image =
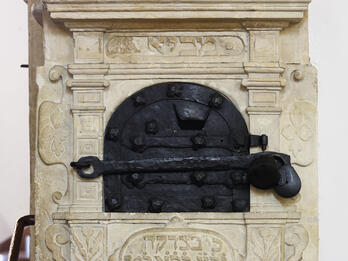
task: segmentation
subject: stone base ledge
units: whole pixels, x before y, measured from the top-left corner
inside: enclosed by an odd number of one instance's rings
[[[118,221],[128,223],[126,222],[155,223],[166,223],[171,220],[176,219],[181,219],[186,221],[184,222],[205,223],[217,222],[221,224],[276,224],[295,223],[299,221],[301,217],[301,212],[286,212],[281,211],[279,212],[266,212],[262,213],[257,212],[239,213],[198,212],[174,213],[98,213],[81,213],[59,212],[53,213],[53,220],[60,221],[65,220],[74,223],[82,223],[97,222],[95,223]]]

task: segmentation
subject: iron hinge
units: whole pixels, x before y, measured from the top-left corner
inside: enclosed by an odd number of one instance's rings
[[[250,135],[250,147],[261,147],[262,151],[265,151],[268,145],[268,136],[264,134],[260,135]]]

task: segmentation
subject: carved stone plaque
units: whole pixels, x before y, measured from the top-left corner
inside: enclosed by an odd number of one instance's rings
[[[120,261],[162,261],[206,261],[210,260],[215,261],[233,261],[235,260],[233,248],[224,236],[213,231],[203,229],[181,228],[167,228],[163,229],[159,228],[150,229],[144,230],[134,234],[126,240],[120,251],[119,258]]]
[[[228,61],[244,61],[247,57],[248,51],[246,34],[240,32],[226,33],[217,32],[187,33],[144,33],[132,34],[112,33],[106,35],[105,51],[106,59],[113,62],[120,63],[124,63],[130,60],[136,60],[148,63],[154,62],[163,63],[167,63],[167,57],[175,57],[179,60],[184,57],[188,57],[196,61],[207,61],[208,58],[216,57],[216,59]],[[187,63],[188,60],[182,60]]]

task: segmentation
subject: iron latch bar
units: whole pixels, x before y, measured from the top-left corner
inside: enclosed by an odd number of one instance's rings
[[[263,152],[248,155],[230,156],[211,156],[189,157],[156,158],[136,160],[122,161],[113,160],[109,161],[102,161],[96,157],[90,156],[81,158],[76,162],[72,162],[71,166],[75,168],[80,177],[89,179],[98,177],[102,175],[125,175],[135,173],[146,173],[148,174],[160,172],[194,171],[198,170],[207,171],[212,171],[231,170],[238,169],[246,172],[248,182],[256,187],[263,189],[275,188],[278,194],[284,197],[291,197],[297,194],[301,187],[301,182],[296,172],[292,167],[290,163],[290,156],[275,152]],[[85,169],[92,168],[91,174]]]

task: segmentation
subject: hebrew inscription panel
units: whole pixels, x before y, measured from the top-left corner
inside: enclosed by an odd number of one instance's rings
[[[113,33],[107,34],[106,39],[105,51],[106,59],[115,62],[125,63],[131,60],[131,57],[136,57],[144,62],[150,62],[150,57],[157,57],[157,62],[165,62],[166,57],[196,57],[196,59],[200,57],[227,57],[231,60],[239,61],[247,59],[248,48],[246,47],[247,39],[247,34],[239,32],[227,33],[213,32],[209,33],[205,32],[199,33],[176,33],[164,33],[160,34],[156,33],[129,34]]]
[[[122,261],[230,261],[239,260],[240,255],[229,243],[222,235],[210,230],[183,228],[173,228],[159,229],[155,228],[141,231],[132,235],[125,243],[121,249],[119,255],[119,260]]]

